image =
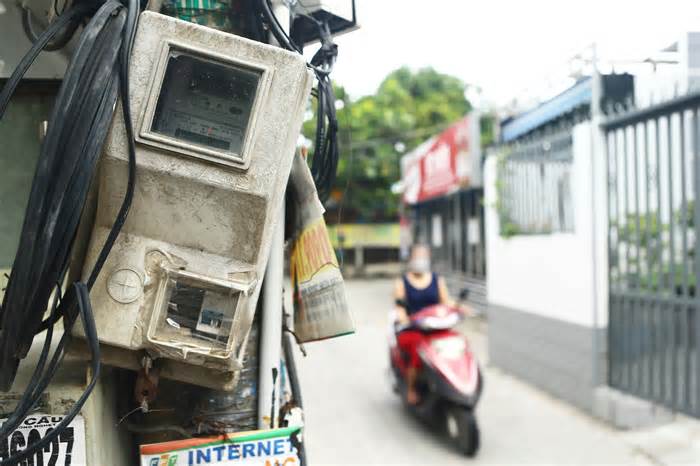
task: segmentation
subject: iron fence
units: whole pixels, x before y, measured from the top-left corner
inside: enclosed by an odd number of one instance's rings
[[[700,263],[696,258],[696,242],[700,204],[695,202],[700,191],[700,130],[698,116],[700,94],[692,94],[666,103],[611,119],[603,124],[606,136],[608,187],[610,307],[609,318],[609,382],[611,386],[694,416],[700,416],[700,324],[697,285]]]
[[[571,232],[574,228],[573,208],[571,192],[571,171],[573,159],[573,145],[571,128],[556,133],[539,136],[535,139],[511,145],[506,151],[499,164],[498,177],[499,202],[498,206],[502,236],[511,236],[517,234],[543,234],[557,232]]]

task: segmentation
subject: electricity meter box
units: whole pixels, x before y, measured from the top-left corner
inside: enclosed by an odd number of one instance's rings
[[[282,49],[151,12],[143,12],[140,19],[131,60],[130,100],[137,147],[135,197],[127,220],[90,294],[105,363],[135,369],[145,355],[160,360],[163,376],[220,388],[230,388],[240,367],[245,342],[251,326],[274,231],[276,227],[313,77],[301,56]],[[92,229],[84,260],[83,277],[88,275],[118,213],[128,182],[128,150],[122,115],[118,110],[105,146],[94,196]]]

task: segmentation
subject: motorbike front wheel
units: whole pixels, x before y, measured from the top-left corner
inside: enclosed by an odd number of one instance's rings
[[[463,455],[470,457],[475,456],[479,448],[480,442],[480,436],[478,427],[474,413],[470,410],[462,407],[452,407],[447,410],[445,417],[445,429],[450,440]]]

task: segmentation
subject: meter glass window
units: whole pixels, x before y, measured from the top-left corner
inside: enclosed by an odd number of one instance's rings
[[[226,290],[180,280],[170,279],[168,285],[165,319],[160,322],[157,335],[161,340],[170,341],[177,341],[198,346],[204,345],[220,349],[226,348],[230,335],[233,318],[239,295]]]
[[[262,72],[242,67],[238,67],[191,55],[175,50],[171,50],[169,56],[151,127],[151,131],[192,144],[224,152],[241,155],[251,113]]]

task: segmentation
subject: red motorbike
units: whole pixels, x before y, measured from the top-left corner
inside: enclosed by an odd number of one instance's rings
[[[404,402],[419,418],[444,431],[459,451],[469,457],[476,455],[480,441],[479,431],[475,415],[475,408],[484,385],[479,365],[465,337],[452,329],[464,318],[464,313],[458,309],[443,305],[433,305],[425,308],[410,316],[410,325],[400,325],[392,315],[390,335],[390,361],[393,378],[394,391],[401,395]],[[417,348],[422,366],[417,376],[416,387],[420,401],[415,405],[409,405],[406,401],[407,386],[405,380],[407,357],[399,347],[397,341],[397,335],[408,328],[417,329],[424,333],[425,337]],[[397,302],[400,306],[406,303]]]

